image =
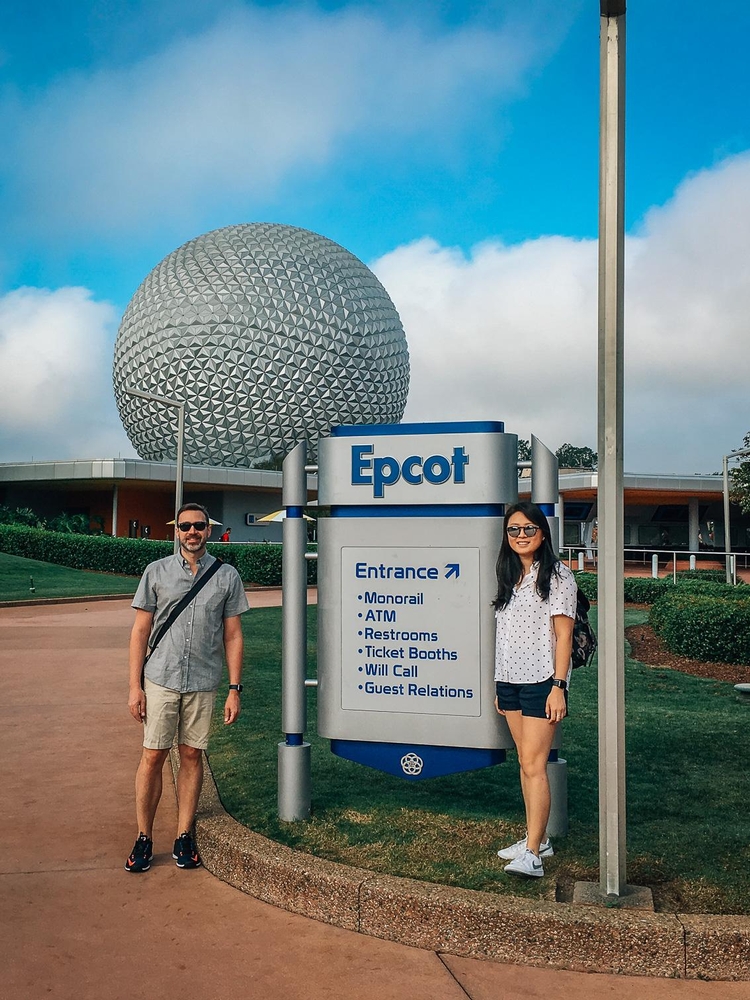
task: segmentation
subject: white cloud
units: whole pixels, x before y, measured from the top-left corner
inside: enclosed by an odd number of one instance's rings
[[[597,243],[550,236],[510,247],[494,241],[476,246],[469,256],[426,239],[397,249],[373,265],[395,301],[406,330],[412,361],[412,386],[405,420],[504,418],[507,429],[527,438],[532,431],[554,449],[564,441],[596,447]],[[750,155],[742,155],[685,180],[669,203],[649,214],[636,235],[628,240],[626,258],[626,360],[625,467],[631,471],[704,472],[719,469],[722,454],[736,447],[750,427],[750,281],[746,263],[750,256]]]
[[[111,392],[111,356],[115,311],[111,304],[93,301],[89,290],[69,287],[56,290],[21,288],[0,297],[0,461],[20,461],[74,457],[108,457],[122,450],[131,455],[132,451],[119,424]]]
[[[469,25],[432,31],[414,21],[389,22],[377,14],[351,8],[325,13],[308,10],[244,8],[222,16],[213,28],[189,38],[181,37],[133,66],[70,74],[33,96],[4,95],[4,140],[0,158],[15,205],[53,229],[69,227],[108,232],[114,227],[128,231],[157,218],[179,217],[231,194],[269,196],[290,172],[324,166],[352,136],[381,150],[384,144],[398,143],[401,156],[409,154],[405,143],[428,135],[433,160],[475,113],[478,93],[485,101],[517,95],[530,69],[559,41],[564,29],[560,16],[548,18],[544,33],[533,34],[519,19],[496,30]]]

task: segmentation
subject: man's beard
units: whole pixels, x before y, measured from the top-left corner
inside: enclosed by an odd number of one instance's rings
[[[190,541],[184,540],[180,542],[180,548],[192,553],[198,552],[205,547],[206,542],[202,540]]]

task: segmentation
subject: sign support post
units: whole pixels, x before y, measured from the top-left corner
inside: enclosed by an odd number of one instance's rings
[[[302,510],[307,503],[306,458],[306,442],[301,442],[292,449],[283,462],[283,501],[287,514],[283,524],[282,585],[282,729],[286,739],[278,745],[278,812],[280,820],[287,822],[309,819],[311,806],[311,778],[310,743],[304,740],[306,725],[306,694],[305,687],[307,632],[306,526]]]

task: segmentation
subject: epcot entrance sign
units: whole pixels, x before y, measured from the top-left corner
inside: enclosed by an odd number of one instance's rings
[[[513,742],[505,721],[494,709],[494,614],[491,604],[496,590],[495,565],[501,541],[505,506],[518,500],[518,436],[506,433],[501,422],[339,426],[319,442],[318,501],[331,515],[318,521],[318,730],[338,756],[414,781],[501,763]],[[296,574],[290,544],[296,529],[301,547],[298,562],[304,559],[304,533],[291,524],[306,502],[300,490],[287,493],[287,474],[295,452],[285,460],[285,503],[290,516],[285,520],[284,557],[284,704],[296,703],[296,713],[282,708],[286,741],[279,745],[279,802],[281,819],[305,818],[304,797],[309,795],[309,744],[304,742],[304,665],[306,641],[295,624],[304,619],[305,579]],[[551,517],[557,497],[557,460],[534,438],[534,498]],[[306,759],[307,777],[302,779],[301,760]],[[297,666],[286,658],[298,650]]]
[[[494,619],[490,603],[494,590],[494,567],[501,538],[503,506],[517,499],[517,439],[496,422],[335,428],[319,445],[319,504],[331,507],[331,517],[320,520],[318,570],[318,728],[336,754],[412,780],[499,763],[512,743],[504,722],[494,710]]]

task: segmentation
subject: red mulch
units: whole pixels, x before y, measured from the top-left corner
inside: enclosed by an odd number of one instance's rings
[[[631,646],[633,658],[650,666],[666,667],[689,674],[734,683],[750,682],[750,666],[721,663],[705,662],[674,654],[667,649],[662,639],[656,635],[648,624],[628,626],[625,630],[625,637]],[[634,608],[640,605],[628,605]]]

